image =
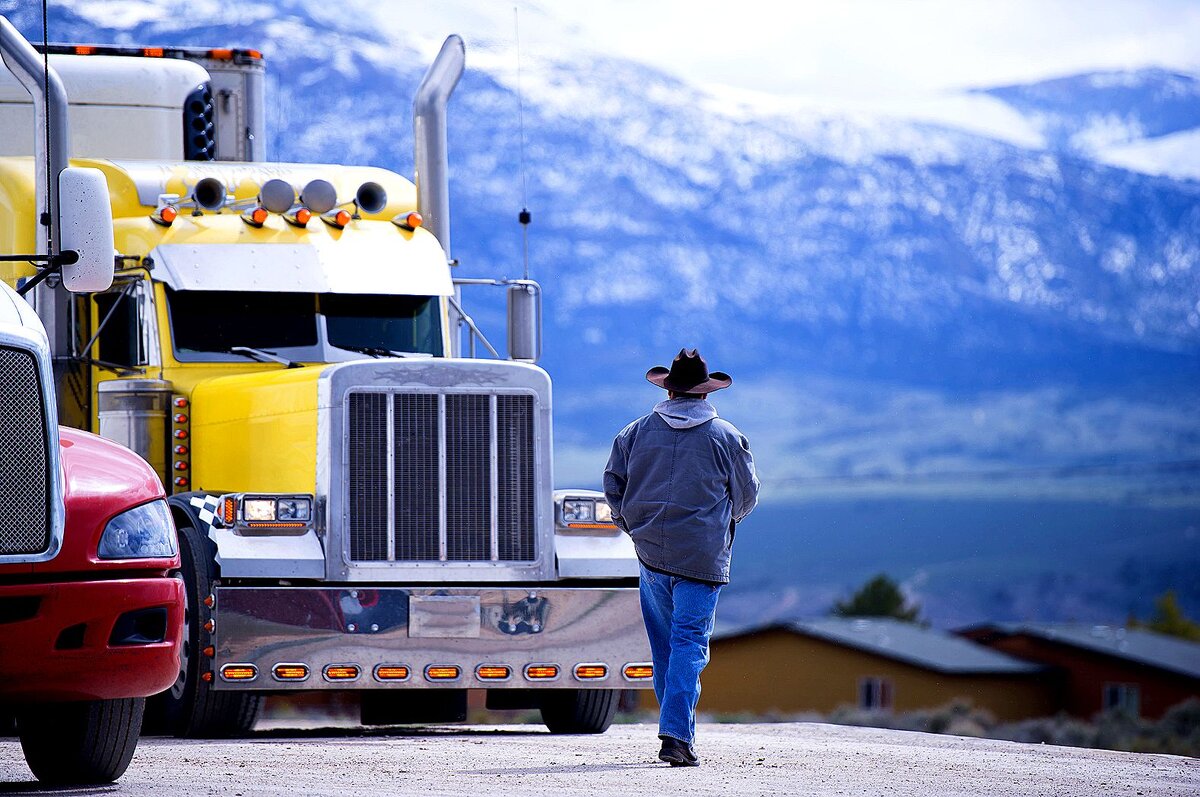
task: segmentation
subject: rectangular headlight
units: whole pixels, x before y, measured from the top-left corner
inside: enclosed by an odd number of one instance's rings
[[[244,499],[242,509],[242,519],[247,522],[262,521],[276,521],[276,499],[257,498],[255,499]]]
[[[590,523],[596,520],[596,501],[592,499],[568,499],[563,501],[562,507],[563,521],[567,523]]]
[[[246,494],[234,493],[222,497],[220,519],[222,527],[239,529],[245,532],[254,531],[261,534],[302,534],[311,526],[313,518],[313,497],[309,495],[282,495]]]

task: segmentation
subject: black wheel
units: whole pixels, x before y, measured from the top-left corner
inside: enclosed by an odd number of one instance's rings
[[[260,696],[239,692],[220,692],[212,689],[211,684],[201,679],[201,674],[207,671],[209,662],[202,651],[214,642],[203,626],[210,616],[203,602],[211,592],[216,572],[214,544],[178,513],[176,519],[181,551],[181,567],[185,585],[185,627],[180,653],[181,667],[176,682],[171,689],[151,699],[149,710],[152,728],[184,738],[225,738],[245,736],[255,724],[261,703]]]
[[[596,734],[605,732],[611,724],[616,714],[620,694],[619,690],[586,689],[582,690],[555,690],[544,697],[541,709],[541,717],[552,734]]]
[[[38,705],[18,713],[17,728],[27,764],[39,781],[51,784],[96,784],[113,782],[125,772],[135,751],[141,728],[145,700],[141,698],[122,699]]]

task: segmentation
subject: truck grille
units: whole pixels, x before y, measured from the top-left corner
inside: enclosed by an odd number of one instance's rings
[[[347,473],[348,548],[351,562],[481,561],[529,562],[535,559],[534,402],[533,395],[486,394],[352,392],[347,399]]]
[[[0,346],[0,508],[0,555],[26,555],[43,553],[49,548],[51,527],[49,458],[45,411],[36,360],[30,351]]]

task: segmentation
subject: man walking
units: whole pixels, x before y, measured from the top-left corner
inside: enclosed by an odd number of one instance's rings
[[[719,418],[707,395],[730,386],[733,379],[721,372],[711,372],[697,350],[682,350],[669,367],[650,368],[645,378],[668,391],[668,399],[657,404],[652,412],[628,425],[615,438],[604,478],[605,493],[616,523],[632,537],[641,566],[640,590],[642,610],[652,653],[654,689],[660,706],[659,736],[663,743],[658,757],[674,766],[696,766],[700,762],[693,748],[700,673],[709,661],[709,643],[719,591],[729,580],[730,557],[736,524],[756,505],[759,485],[747,439],[731,424]]]

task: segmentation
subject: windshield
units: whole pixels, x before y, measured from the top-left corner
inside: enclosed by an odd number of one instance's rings
[[[175,356],[183,361],[243,358],[229,351],[238,346],[269,351],[296,360],[319,362],[359,358],[363,350],[442,355],[440,320],[437,301],[431,297],[357,294],[319,294],[212,291],[178,291],[166,289]]]

